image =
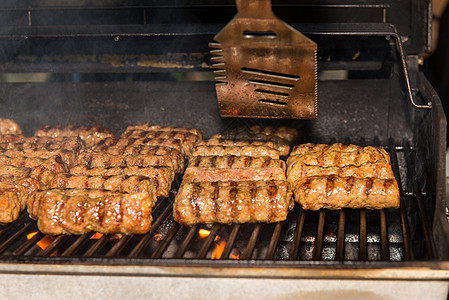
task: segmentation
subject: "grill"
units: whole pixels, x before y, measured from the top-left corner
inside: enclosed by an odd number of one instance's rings
[[[36,3],[24,5],[6,1],[0,9],[1,71],[4,78],[19,73],[33,73],[46,78],[41,82],[0,82],[0,116],[15,119],[29,136],[37,128],[46,124],[102,125],[111,128],[117,136],[128,125],[146,122],[168,126],[192,127],[201,129],[206,137],[241,125],[254,124],[296,127],[300,133],[300,142],[334,143],[338,142],[382,146],[389,152],[395,176],[400,186],[401,202],[399,209],[370,210],[304,211],[296,205],[285,222],[272,224],[241,224],[183,227],[172,220],[172,203],[182,178],[175,178],[170,197],[158,199],[151,231],[145,235],[124,236],[89,234],[78,236],[43,236],[25,211],[14,224],[0,225],[0,274],[4,296],[32,295],[38,289],[42,298],[53,295],[78,297],[108,296],[114,299],[133,296],[154,298],[186,296],[190,297],[249,298],[284,296],[386,297],[394,293],[399,299],[412,297],[447,298],[449,273],[449,229],[445,213],[445,168],[446,120],[438,97],[419,68],[418,54],[429,50],[428,5],[411,2],[348,1],[335,3],[328,1],[274,2],[275,13],[317,42],[319,47],[318,120],[285,120],[223,119],[219,117],[207,44],[236,12],[232,1],[214,1],[207,4],[185,1],[137,3],[133,6],[98,2],[78,7]],[[24,277],[28,284],[30,288],[23,288]]]

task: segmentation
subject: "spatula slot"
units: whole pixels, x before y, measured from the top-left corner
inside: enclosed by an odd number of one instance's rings
[[[280,101],[276,101],[265,99],[259,99],[258,101],[261,103],[269,104],[274,105],[285,106],[288,104],[285,102]]]
[[[292,80],[296,81],[300,79],[300,76],[289,74],[275,72],[257,69],[253,69],[244,67],[240,69],[242,72],[250,74],[265,76],[269,76],[282,79]]]
[[[294,88],[294,85],[281,83],[270,81],[261,80],[255,79],[249,79],[248,81],[249,83],[261,85],[271,87],[288,89],[290,90]]]
[[[271,31],[252,31],[246,30],[244,31],[243,32],[243,36],[247,38],[274,38],[277,36],[275,32]]]
[[[282,97],[288,97],[291,96],[287,93],[283,93],[274,91],[260,89],[256,89],[255,92],[259,92],[258,93],[270,95]]]

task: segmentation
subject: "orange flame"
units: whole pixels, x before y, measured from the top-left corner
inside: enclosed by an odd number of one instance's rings
[[[163,236],[161,234],[158,234],[154,235],[153,239],[157,242],[160,242],[162,240]]]
[[[36,245],[43,250],[44,250],[53,242],[55,238],[51,237],[53,236],[45,235],[39,242],[38,241]],[[27,235],[27,239],[31,239],[38,233],[36,232],[32,232]]]
[[[211,259],[220,259],[221,256],[225,247],[226,242],[224,241],[222,241],[218,243],[212,253]]]
[[[198,232],[200,238],[204,238],[210,235],[211,232],[208,230],[204,229],[200,229]]]

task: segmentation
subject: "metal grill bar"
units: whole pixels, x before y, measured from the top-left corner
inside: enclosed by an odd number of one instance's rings
[[[381,246],[381,259],[387,262],[390,258],[389,247],[388,234],[387,225],[387,221],[385,209],[383,209],[379,211],[380,217],[380,226]]]
[[[251,259],[254,249],[256,245],[257,239],[259,235],[262,225],[263,224],[259,223],[257,224],[256,224],[252,233],[249,241],[246,248],[245,249],[241,256],[241,259]]]
[[[36,232],[36,233],[32,238],[28,240],[24,243],[12,253],[15,255],[24,255],[25,251],[26,252],[32,247],[40,240],[45,236],[40,232]]]
[[[133,249],[129,255],[129,257],[134,257],[138,256],[141,252],[147,245],[153,236],[154,234],[159,228],[168,218],[172,212],[172,205],[168,205],[162,213],[154,222],[149,232],[143,236],[136,247]]]
[[[367,259],[367,232],[366,221],[367,213],[366,209],[361,209],[360,212],[360,224],[359,229],[360,227],[359,240],[359,260],[364,261],[368,260]]]
[[[20,229],[13,235],[9,238],[1,245],[0,246],[0,254],[4,252],[8,248],[18,239],[20,238],[23,233],[27,231],[30,226],[31,228],[31,223],[27,223],[25,226]]]
[[[299,215],[297,222],[297,224],[289,254],[290,260],[294,260],[297,259],[299,253],[300,243],[301,238],[304,226],[305,217],[306,215],[305,211],[301,209]]]
[[[109,240],[111,236],[109,235],[103,234],[103,236],[99,239],[85,252],[83,256],[86,257],[92,256],[96,254]]]
[[[182,257],[187,249],[190,245],[194,236],[196,235],[199,229],[200,225],[196,224],[190,228],[188,233],[186,237],[184,239],[181,245],[178,249],[174,256],[174,258],[182,258]]]
[[[105,257],[112,257],[117,255],[126,245],[132,237],[133,236],[123,235],[118,242],[114,244],[111,248],[105,255]]]
[[[177,233],[181,227],[181,225],[175,222],[166,236],[158,246],[155,251],[151,256],[151,258],[160,258],[167,247]]]
[[[409,227],[407,219],[407,214],[404,202],[402,185],[398,184],[401,197],[400,202],[400,215],[401,223],[403,238],[404,248],[406,260],[410,260],[414,259],[414,256],[411,244],[409,233]],[[402,182],[399,170],[399,166],[394,140],[389,138],[390,157],[392,168],[395,176],[401,184]]]
[[[237,236],[239,232],[241,225],[242,224],[234,224],[230,235],[225,246],[224,250],[223,250],[221,258],[224,259],[228,259],[235,242]]]
[[[70,256],[76,251],[80,248],[89,240],[92,235],[93,237],[93,233],[87,233],[78,237],[76,241],[72,244],[71,243],[70,247],[65,250],[61,255],[61,256],[65,257]]]
[[[336,260],[338,261],[342,261],[344,260],[345,252],[345,227],[346,209],[342,209],[339,214],[338,229],[337,237],[336,254]]]
[[[205,258],[209,249],[217,234],[221,227],[221,225],[219,224],[214,224],[209,235],[206,239],[201,249],[200,250],[198,255],[197,258]]]
[[[280,222],[276,224],[273,232],[271,236],[270,243],[266,254],[265,259],[273,259],[275,254],[281,231],[282,230],[283,222]]]
[[[326,216],[326,210],[322,209],[319,212],[319,218],[318,222],[316,238],[313,253],[313,260],[320,260],[321,258],[323,241],[324,233],[324,228]]]

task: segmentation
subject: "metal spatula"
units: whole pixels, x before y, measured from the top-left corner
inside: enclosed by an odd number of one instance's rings
[[[316,102],[317,98],[316,73],[316,55],[317,45],[312,41],[276,17],[272,12],[270,0],[236,0],[238,14],[214,38],[214,43],[210,43],[213,64],[216,77],[216,89],[221,117],[228,117],[293,118],[317,118]]]

